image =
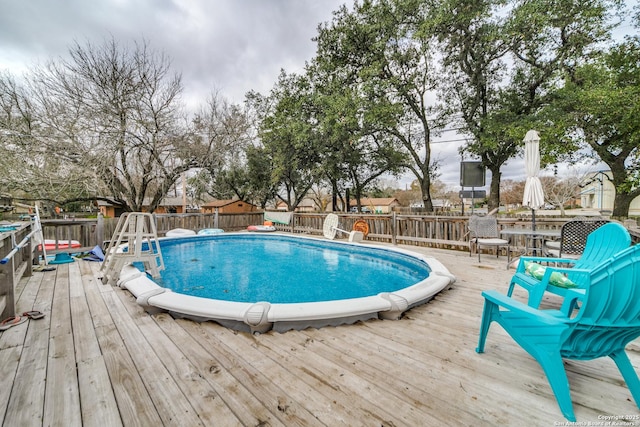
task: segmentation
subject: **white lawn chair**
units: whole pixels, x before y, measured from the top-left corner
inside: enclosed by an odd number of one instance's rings
[[[323,228],[323,234],[325,238],[332,240],[335,238],[337,231],[349,235],[348,242],[353,242],[360,243],[364,238],[364,234],[360,231],[346,231],[338,228],[339,221],[339,217],[335,214],[328,214],[324,221]]]

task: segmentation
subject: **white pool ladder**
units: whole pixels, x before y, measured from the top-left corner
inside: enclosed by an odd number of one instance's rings
[[[132,212],[121,215],[107,249],[100,270],[103,274],[102,283],[116,285],[121,271],[124,266],[136,262],[142,262],[146,272],[155,278],[160,277],[160,271],[164,269],[164,263],[158,239],[155,221],[151,213]],[[126,251],[122,250],[126,245]]]

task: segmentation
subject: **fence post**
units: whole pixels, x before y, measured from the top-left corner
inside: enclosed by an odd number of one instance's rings
[[[101,248],[103,247],[104,239],[104,219],[103,215],[100,211],[97,216],[97,221],[95,233],[96,241],[96,245],[100,247]]]
[[[392,212],[391,225],[391,231],[392,243],[393,245],[397,245],[397,240],[396,235],[397,237],[396,230],[397,232],[396,216],[396,212],[394,211]]]
[[[15,278],[14,274],[15,270],[15,263],[13,257],[0,268],[0,308],[2,309],[0,314],[3,320],[4,319],[15,315],[15,298],[14,294],[15,286]]]

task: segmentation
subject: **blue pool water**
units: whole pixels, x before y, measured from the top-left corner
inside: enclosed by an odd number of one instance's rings
[[[232,235],[203,236],[160,241],[166,269],[161,272],[162,278],[155,281],[160,285],[179,293],[212,299],[242,302],[292,303],[337,300],[375,295],[381,292],[391,292],[408,287],[428,277],[430,270],[427,264],[413,257],[399,253],[352,245],[344,245],[318,240],[293,238],[285,236],[236,234]]]

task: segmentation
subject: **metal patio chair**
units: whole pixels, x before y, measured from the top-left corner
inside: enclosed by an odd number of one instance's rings
[[[499,247],[507,247],[507,254],[509,254],[509,240],[507,240],[500,238],[497,222],[497,218],[493,216],[485,216],[481,217],[473,214],[469,219],[468,224],[468,228],[470,235],[469,246],[470,256],[472,255],[474,245],[478,255],[478,260],[480,263],[480,255],[482,246],[496,247],[496,257],[499,257]]]

